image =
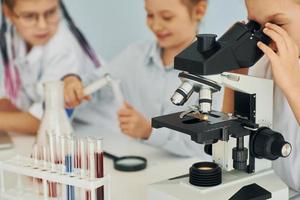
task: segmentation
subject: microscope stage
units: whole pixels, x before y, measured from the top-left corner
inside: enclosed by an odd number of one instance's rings
[[[223,138],[225,132],[234,137],[240,137],[245,136],[250,134],[250,132],[246,131],[242,126],[240,121],[234,117],[230,117],[225,113],[213,111],[208,116],[208,120],[201,120],[195,117],[187,116],[182,119],[180,116],[181,112],[158,117],[152,119],[152,126],[155,128],[162,128],[164,127],[190,135],[192,140],[198,143],[206,144],[215,140],[218,140]]]

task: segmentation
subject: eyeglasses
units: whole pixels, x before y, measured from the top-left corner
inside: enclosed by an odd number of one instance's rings
[[[12,9],[13,14],[17,17],[19,21],[21,26],[28,28],[30,28],[35,27],[38,23],[40,19],[42,16],[48,25],[58,22],[60,19],[60,13],[59,6],[56,7],[47,11],[43,13],[37,13],[31,12],[18,14],[13,10]]]

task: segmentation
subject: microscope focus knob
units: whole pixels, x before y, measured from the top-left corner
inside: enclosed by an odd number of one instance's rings
[[[210,50],[215,47],[216,43],[216,39],[217,35],[213,34],[198,34],[197,37],[197,47],[198,51],[202,53]]]
[[[252,155],[258,158],[265,158],[271,160],[275,160],[279,158],[280,157],[287,157],[291,154],[292,150],[292,147],[290,143],[286,142],[281,134],[270,129],[265,127],[258,129],[254,134],[251,141],[251,151]]]
[[[233,168],[237,170],[246,170],[247,168],[248,151],[248,149],[246,148],[238,149],[240,148],[233,148],[232,153],[233,164]]]

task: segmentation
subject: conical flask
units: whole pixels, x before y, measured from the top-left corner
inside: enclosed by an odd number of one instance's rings
[[[56,82],[46,82],[44,85],[44,91],[45,109],[38,132],[37,139],[37,144],[42,145],[48,145],[47,133],[55,134],[57,137],[61,135],[69,136],[72,134],[73,130],[64,107],[64,94],[63,92],[64,84],[61,80]]]

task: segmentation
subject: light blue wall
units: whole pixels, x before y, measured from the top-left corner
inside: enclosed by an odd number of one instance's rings
[[[246,20],[247,18],[247,14],[244,2],[244,0],[207,0],[209,1],[209,5],[208,9],[207,14],[200,28],[200,32],[204,33],[214,33],[218,35],[220,35],[230,27],[234,22],[239,21]]]
[[[71,14],[79,26],[96,50],[98,52],[107,60],[109,60],[129,44],[132,42],[145,40],[153,38],[151,34],[148,30],[145,24],[144,0],[64,0]],[[244,6],[244,0],[209,0],[209,6],[207,15],[200,28],[200,32],[215,33],[219,35],[225,31],[231,24],[238,20],[242,20],[246,18],[246,12]]]

